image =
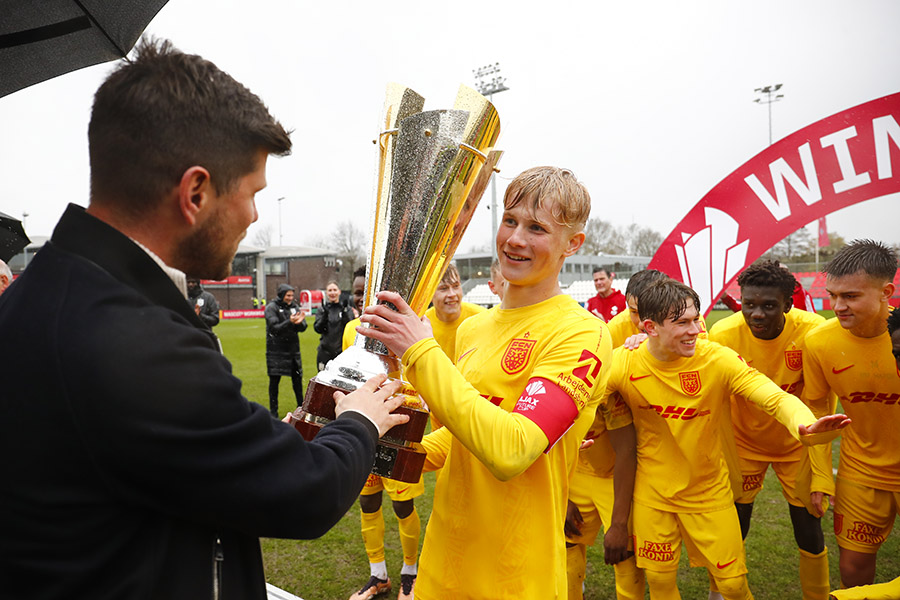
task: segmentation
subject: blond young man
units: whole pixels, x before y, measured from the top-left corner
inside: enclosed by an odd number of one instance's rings
[[[890,300],[894,292],[893,280],[897,269],[897,253],[883,244],[868,240],[856,240],[842,249],[826,267],[826,286],[836,318],[812,330],[805,339],[807,351],[804,357],[805,399],[817,414],[832,412],[828,397],[830,392],[837,394],[843,409],[854,421],[842,440],[835,492],[834,527],[839,547],[841,581],[845,587],[869,584],[874,580],[877,552],[891,530],[900,507],[900,389],[900,372],[892,355],[892,340],[887,328]],[[813,465],[824,485],[815,490],[815,501],[824,513],[823,496],[831,480],[831,462]]]
[[[649,337],[637,350],[617,349],[613,357],[613,367],[601,406],[609,430],[634,428],[637,442],[629,454],[617,450],[616,463],[637,464],[629,487],[627,477],[615,480],[616,503],[633,501],[634,544],[638,567],[643,567],[653,600],[679,599],[676,578],[682,540],[694,566],[705,566],[722,596],[728,600],[752,599],[747,583],[744,550],[723,448],[722,419],[727,419],[730,394],[739,394],[763,408],[804,443],[824,443],[850,422],[845,415],[831,415],[817,421],[805,404],[744,363],[732,350],[699,338],[699,299],[695,291],[678,281],[666,280],[649,285],[639,296],[638,307],[643,327]]]
[[[735,501],[743,539],[748,535],[755,498],[762,488],[765,474],[771,464],[781,484],[783,497],[787,500],[795,539],[799,550],[799,575],[804,600],[827,600],[830,587],[827,551],[819,516],[808,511],[809,490],[799,482],[809,475],[808,451],[770,416],[739,396],[731,396],[731,418],[742,481],[739,495]],[[791,307],[796,281],[795,277],[776,261],[764,261],[750,266],[738,276],[741,293],[741,311],[719,321],[711,329],[709,339],[730,348],[739,354],[748,365],[760,371],[787,392],[800,397],[803,386],[804,339],[807,333],[826,321],[820,315]]]
[[[406,375],[445,426],[425,438],[426,469],[439,469],[433,511],[427,528],[416,592],[417,600],[512,598],[547,600],[566,597],[565,546],[561,524],[565,516],[568,481],[581,442],[590,425],[605,382],[612,346],[604,323],[589,314],[559,289],[558,276],[565,258],[577,252],[584,240],[583,226],[590,212],[590,196],[569,170],[539,166],[516,176],[505,192],[503,217],[496,241],[502,274],[508,282],[501,306],[464,321],[457,334],[456,369],[431,336],[431,331],[396,293],[380,292],[378,300],[396,305],[399,313],[382,304],[367,308],[362,320],[376,328],[360,330],[384,343],[402,359]]]

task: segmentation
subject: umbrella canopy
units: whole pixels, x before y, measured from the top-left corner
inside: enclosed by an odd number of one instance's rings
[[[0,212],[0,260],[7,262],[28,245],[30,241],[25,232],[21,221],[10,216]]]
[[[126,56],[150,21],[168,0],[0,0],[0,97],[42,81],[75,70]]]

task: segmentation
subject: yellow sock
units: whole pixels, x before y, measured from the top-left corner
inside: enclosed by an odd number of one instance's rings
[[[420,519],[417,511],[414,506],[412,512],[406,517],[398,520],[399,535],[404,556],[404,564],[409,565],[414,565],[417,563],[418,549],[421,526]],[[382,537],[383,535],[383,523],[382,525]]]
[[[582,544],[575,544],[566,548],[566,557],[568,592],[568,600],[579,600],[583,598],[583,583],[585,578],[586,564],[586,546]]]
[[[636,566],[634,556],[614,565],[617,600],[643,600],[645,592],[645,580],[644,571]]]
[[[384,544],[384,535],[385,527],[381,507],[378,510],[372,513],[361,512],[361,528],[363,540],[370,563],[377,563],[385,561]]]
[[[815,555],[800,549],[799,572],[803,600],[828,600],[830,588],[829,577],[829,568],[827,552],[827,547],[820,553]]]
[[[724,578],[715,578],[715,584],[720,594],[727,600],[754,600],[749,588],[745,574],[740,576]]]
[[[681,597],[677,587],[677,571],[658,571],[644,570],[645,575],[650,591],[650,596],[652,600],[680,600]]]

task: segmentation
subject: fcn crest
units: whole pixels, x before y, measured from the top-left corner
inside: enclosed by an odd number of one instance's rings
[[[688,395],[695,395],[702,388],[700,377],[698,371],[693,371],[689,372],[683,372],[679,373],[680,382],[682,391]]]
[[[504,372],[511,375],[522,371],[529,362],[536,340],[522,339],[515,338],[510,342],[501,360],[501,366]]]
[[[798,371],[802,369],[802,350],[786,350],[785,353],[785,359],[786,365],[790,370],[794,371]]]

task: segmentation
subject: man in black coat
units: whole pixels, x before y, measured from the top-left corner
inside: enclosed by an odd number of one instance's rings
[[[0,448],[0,596],[11,598],[136,598],[258,600],[266,597],[258,536],[309,538],[325,533],[354,502],[372,466],[377,436],[406,418],[389,414],[400,402],[389,398],[397,388],[376,378],[351,395],[336,394],[338,418],[308,444],[295,430],[241,396],[241,384],[220,352],[218,341],[186,301],[185,272],[211,280],[227,277],[238,243],[257,216],[253,195],[264,187],[267,155],[287,155],[292,143],[258,98],[206,60],[177,52],[167,43],[141,43],[134,59],[113,72],[96,93],[90,126],[91,198],[88,210],[70,204],[50,239],[13,287],[0,297]]]

